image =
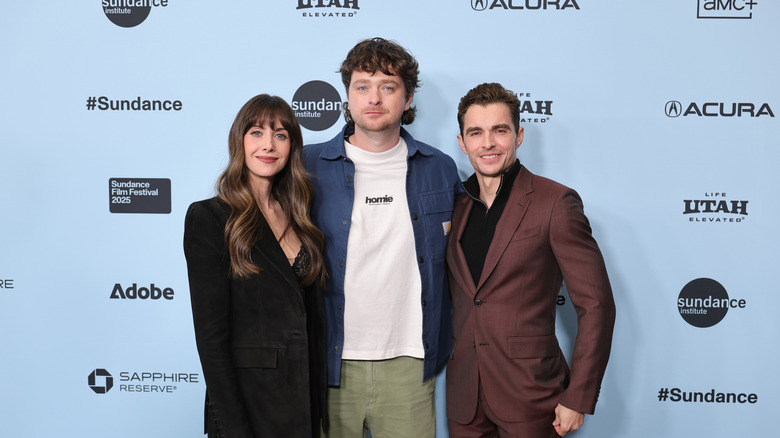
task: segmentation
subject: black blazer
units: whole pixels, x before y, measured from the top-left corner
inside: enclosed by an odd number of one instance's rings
[[[261,272],[246,279],[229,278],[230,259],[223,232],[231,209],[217,197],[191,204],[185,219],[184,248],[187,264],[196,341],[207,389],[206,422],[209,437],[319,437],[320,418],[324,418],[326,382],[324,307],[320,287],[314,286],[302,289],[298,284],[291,266],[265,220],[259,240],[252,249],[252,260],[262,268]]]

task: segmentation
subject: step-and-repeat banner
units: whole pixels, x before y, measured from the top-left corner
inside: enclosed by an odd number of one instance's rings
[[[227,135],[232,120],[244,101],[261,92],[281,95],[297,110],[306,143],[328,140],[340,129],[345,90],[336,72],[349,49],[361,39],[380,36],[398,41],[418,58],[423,86],[414,97],[419,117],[408,129],[416,136],[454,157],[464,179],[473,171],[457,144],[456,108],[460,97],[479,82],[500,82],[520,95],[525,139],[518,156],[529,169],[579,190],[607,263],[618,311],[612,355],[595,416],[588,416],[579,437],[737,437],[770,435],[780,389],[777,378],[780,297],[777,286],[779,230],[780,102],[779,72],[780,5],[774,0],[447,0],[276,0],[84,0],[76,2],[46,1],[6,3],[0,16],[0,415],[2,437],[199,437],[203,429],[204,381],[195,346],[182,241],[184,213],[191,202],[212,196],[215,180],[227,162]],[[559,301],[558,331],[567,352],[576,334],[576,317],[564,291]],[[438,438],[447,436],[443,388],[444,374],[437,377]]]

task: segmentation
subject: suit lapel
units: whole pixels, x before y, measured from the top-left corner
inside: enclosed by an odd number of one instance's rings
[[[464,231],[473,202],[467,195],[464,194],[456,199],[453,215],[453,227],[448,245],[448,262],[453,265],[451,271],[455,280],[460,284],[462,289],[469,292],[472,296],[476,294],[476,290],[460,241]]]
[[[521,167],[520,171],[514,181],[510,195],[506,205],[497,224],[495,232],[486,256],[485,262],[479,283],[475,289],[479,290],[496,267],[504,253],[512,237],[526,213],[530,204],[531,200],[528,195],[533,192],[532,181],[532,175],[525,167]]]
[[[263,218],[264,223],[260,238],[253,248],[252,253],[255,262],[262,270],[272,270],[277,271],[279,275],[285,279],[290,286],[299,291],[300,289],[296,278],[294,272],[268,224]]]

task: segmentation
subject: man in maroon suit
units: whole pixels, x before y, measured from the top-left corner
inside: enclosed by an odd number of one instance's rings
[[[463,185],[466,192],[456,199],[446,255],[453,306],[453,345],[447,371],[447,412],[451,437],[521,437],[534,438],[562,436],[582,426],[584,414],[593,414],[609,355],[615,315],[615,307],[604,261],[583,211],[581,199],[575,191],[548,179],[534,175],[517,161],[516,150],[522,142],[524,130],[519,125],[520,103],[516,95],[499,84],[481,84],[470,91],[460,101],[458,112],[460,148],[468,155],[475,172]],[[571,371],[559,347],[555,332],[556,302],[563,279],[578,316],[578,331],[571,360]]]

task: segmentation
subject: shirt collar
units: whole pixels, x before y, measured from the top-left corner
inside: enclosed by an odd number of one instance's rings
[[[521,167],[519,159],[516,159],[515,163],[503,174],[501,176],[499,187],[496,194],[496,200],[507,198],[511,189],[512,182],[516,179]],[[466,181],[461,184],[466,194],[474,200],[485,204],[480,198],[480,189],[476,174],[475,172]],[[507,183],[505,189],[505,181]]]
[[[336,160],[344,158],[347,158],[344,142],[347,141],[348,137],[354,133],[354,126],[346,125],[342,128],[341,134],[335,138],[343,141],[331,141],[325,146],[320,156],[324,159],[329,160]],[[407,157],[409,158],[418,153],[423,156],[428,156],[432,155],[430,151],[424,151],[419,149],[417,143],[411,135],[401,126],[400,135],[404,140],[407,146]]]

